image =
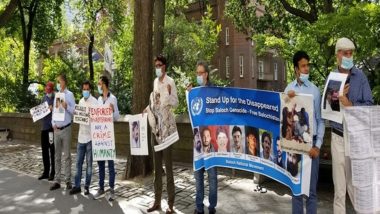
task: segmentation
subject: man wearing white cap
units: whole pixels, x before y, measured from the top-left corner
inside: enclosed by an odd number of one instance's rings
[[[333,72],[338,72],[348,74],[348,76],[343,94],[339,96],[340,103],[345,107],[352,106],[360,106],[373,105],[373,99],[369,83],[366,76],[361,70],[354,66],[353,57],[353,51],[355,50],[355,46],[353,42],[346,38],[339,38],[336,44],[336,55],[338,68]],[[330,121],[332,129],[331,144],[331,149],[333,168],[334,193],[334,213],[339,214],[345,214],[346,212],[345,208],[346,194],[346,190],[347,190],[351,199],[353,199],[353,190],[351,176],[350,160],[345,157],[345,151],[344,146],[346,143],[343,137],[344,133],[342,124],[337,123]]]

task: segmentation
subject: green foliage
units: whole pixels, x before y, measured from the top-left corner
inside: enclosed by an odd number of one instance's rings
[[[33,40],[37,50],[41,52],[46,52],[48,48],[57,37],[61,28],[62,15],[61,6],[64,0],[52,0],[50,1],[39,1],[35,19],[34,24],[34,35]]]
[[[118,99],[119,109],[121,113],[126,114],[131,114],[132,88],[132,76],[133,54],[132,55],[133,47],[133,14],[128,14],[124,19],[121,26],[121,29],[116,37],[115,41],[113,45],[113,54],[115,63],[117,66],[114,76],[112,80],[112,90],[115,95]]]
[[[80,63],[78,60],[77,51],[75,47],[73,46],[65,52],[62,56],[54,58],[49,58],[44,60],[44,70],[43,68],[44,75],[41,77],[40,82],[45,83],[48,81],[53,81],[56,85],[57,81],[57,76],[62,73],[66,74],[68,82],[67,88],[73,92],[76,101],[78,102],[82,96],[81,87],[82,82],[87,79],[87,75],[80,67]],[[95,83],[92,84],[95,86]]]
[[[197,61],[204,60],[209,62],[216,51],[217,47],[217,41],[221,26],[211,19],[212,12],[211,7],[207,7],[207,11],[198,24],[194,20],[188,21],[184,14],[167,14],[166,17],[164,31],[165,38],[164,53],[168,60],[169,64],[167,69],[169,73],[169,75],[173,77],[177,85],[179,101],[179,105],[175,112],[179,114],[187,111],[185,93],[188,83],[195,79],[195,69]],[[175,71],[172,74],[171,71]]]
[[[291,68],[289,74],[293,74],[293,69],[291,63],[293,53],[297,50],[303,50],[310,54],[312,65],[311,79],[322,88],[328,73],[337,68],[336,67],[335,44],[338,38],[343,37],[351,38],[357,47],[354,57],[357,66],[362,69],[367,75],[375,97],[378,104],[380,99],[379,86],[380,71],[379,66],[380,48],[380,4],[367,1],[363,1],[359,3],[355,1],[334,1],[332,11],[327,11],[324,6],[327,1],[317,1],[317,18],[314,22],[309,22],[297,16],[292,15],[286,11],[280,2],[275,2],[267,0],[258,1],[260,4],[265,6],[266,13],[262,15],[256,16],[256,11],[262,7],[257,4],[247,3],[249,1],[231,0],[227,5],[226,15],[230,18],[240,31],[245,33],[253,38],[255,42],[258,54],[264,53],[270,49],[275,50],[285,59],[288,61],[288,67]],[[294,7],[303,9],[307,12],[311,11],[305,1],[288,1]]]

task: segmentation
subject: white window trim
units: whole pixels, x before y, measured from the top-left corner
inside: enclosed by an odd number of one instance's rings
[[[264,62],[261,60],[259,60],[258,63],[258,71],[259,79],[262,80],[264,79],[264,68],[265,70],[264,66]]]
[[[278,79],[278,63],[276,63],[278,62],[274,63],[274,80],[277,81]]]
[[[239,57],[239,74],[242,79],[244,76],[244,57],[245,56],[241,55]]]
[[[229,27],[226,27],[225,30],[225,44],[228,45],[229,45],[229,41],[230,37]]]
[[[229,78],[230,76],[230,57],[228,56],[226,56],[225,61],[226,77]]]

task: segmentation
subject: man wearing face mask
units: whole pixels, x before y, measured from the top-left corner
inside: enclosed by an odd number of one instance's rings
[[[306,213],[311,214],[317,214],[317,187],[319,168],[319,155],[321,146],[322,146],[325,128],[324,120],[321,117],[321,96],[319,88],[309,81],[309,61],[310,59],[306,52],[301,51],[297,51],[293,57],[293,63],[296,75],[296,79],[287,86],[285,90],[291,100],[296,94],[309,94],[313,95],[313,104],[314,108],[313,123],[313,147],[310,149],[309,154],[310,158],[312,158],[312,162],[310,178],[310,187],[309,196],[306,200]],[[292,196],[292,214],[303,214],[303,196]]]
[[[51,123],[52,119],[52,113],[50,113],[42,119],[41,143],[43,163],[44,170],[42,175],[38,178],[39,180],[46,179],[50,181],[54,179],[55,171],[55,151],[53,139],[53,128]],[[54,101],[54,83],[48,81],[45,88],[45,95],[43,98],[41,103],[47,102],[51,111],[54,109],[52,108]],[[51,166],[51,171],[50,169]]]
[[[193,214],[200,214],[204,213],[204,206],[203,202],[204,198],[204,174],[206,170],[203,168],[194,172],[194,176],[196,181],[196,208]],[[207,170],[208,175],[209,187],[209,202],[210,204],[208,208],[210,213],[216,213],[217,197],[217,169],[218,168],[214,167]],[[197,84],[200,86],[213,86],[209,79],[209,67],[205,61],[199,61],[196,66]],[[209,128],[204,128],[201,133],[204,149],[204,153],[215,152],[211,142],[211,137]],[[192,87],[191,84],[188,88],[190,91]]]
[[[85,189],[84,195],[89,195],[89,187],[91,183],[92,169],[92,151],[91,130],[91,126],[89,125],[80,124],[79,127],[78,139],[77,148],[77,155],[76,168],[75,183],[73,188],[70,192],[70,195],[76,194],[81,192],[81,188],[82,168],[85,157],[86,157],[86,177],[84,189]],[[82,83],[82,93],[83,97],[79,102],[79,106],[84,106],[89,108],[89,107],[97,105],[97,99],[91,95],[91,84],[88,80]]]
[[[71,179],[71,152],[70,152],[72,133],[72,128],[71,124],[75,107],[75,99],[73,93],[67,89],[67,79],[65,74],[60,74],[57,79],[57,89],[59,93],[64,93],[65,97],[65,101],[61,102],[61,106],[65,109],[64,121],[56,121],[52,118],[52,125],[54,129],[55,158],[55,170],[56,168],[55,180],[56,180],[50,188],[50,190],[55,190],[60,188],[61,176],[61,157],[63,156],[64,163],[66,188],[68,190],[72,188]],[[57,105],[56,101],[58,100],[54,99],[54,106]]]
[[[99,96],[98,101],[98,105],[108,105],[112,108],[113,112],[113,119],[114,121],[118,120],[120,116],[118,108],[117,99],[110,91],[109,88],[109,80],[107,76],[101,76],[98,82],[98,90]],[[94,199],[97,199],[101,197],[105,193],[104,189],[105,169],[105,161],[98,161],[99,173],[99,188],[97,192],[94,196]],[[114,161],[112,160],[108,160],[109,176],[109,185],[110,189],[109,194],[109,201],[113,201],[115,197],[114,187],[115,185],[115,174]]]
[[[158,145],[160,140],[162,140],[168,137],[176,131],[175,117],[172,111],[178,104],[178,99],[176,86],[174,80],[166,74],[167,63],[165,56],[159,55],[154,59],[156,78],[154,81],[153,91],[151,95],[150,105],[143,111],[145,112],[149,110],[154,118],[154,126],[150,121],[155,138],[152,139],[152,148],[156,145]],[[161,209],[162,183],[162,159],[164,159],[166,172],[167,182],[168,206],[166,213],[174,213],[173,209],[175,196],[175,190],[172,163],[172,146],[170,146],[165,149],[157,152],[153,151],[154,167],[154,185],[155,197],[154,204],[146,212],[152,212]]]
[[[333,72],[338,72],[348,74],[348,79],[344,88],[343,95],[339,95],[339,100],[343,107],[354,106],[364,106],[373,105],[373,99],[369,83],[366,76],[361,70],[354,66],[353,57],[353,51],[355,50],[355,46],[352,41],[346,38],[339,38],[336,44],[336,55],[338,66]],[[351,164],[349,159],[345,157],[345,150],[344,145],[347,143],[344,139],[344,133],[342,124],[331,121],[330,122],[332,128],[331,145],[331,149],[333,169],[334,195],[334,213],[346,213],[345,205],[346,197],[346,190],[347,190],[351,199],[353,199],[353,190],[351,178]]]

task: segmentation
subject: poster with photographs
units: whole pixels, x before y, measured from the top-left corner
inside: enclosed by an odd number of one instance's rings
[[[207,169],[216,166],[242,170],[261,174],[271,178],[289,187],[294,195],[309,194],[309,188],[311,164],[310,157],[301,153],[293,150],[306,150],[304,145],[312,145],[309,135],[313,129],[309,115],[313,115],[313,101],[311,96],[302,96],[303,102],[297,104],[299,98],[287,101],[287,106],[281,101],[281,93],[258,90],[235,88],[201,87],[192,89],[187,95],[188,108],[193,132],[194,170]],[[281,144],[281,112],[286,112],[285,117],[291,117],[292,124],[289,124],[291,133],[288,144]],[[292,127],[303,128],[297,130]]]
[[[54,104],[53,109],[53,116],[52,116],[54,121],[64,121],[65,119],[65,111],[66,111],[64,107],[63,108],[63,104],[65,101],[65,94],[63,93],[56,93],[55,96]]]
[[[141,156],[145,155],[149,155],[148,150],[148,139],[147,118],[147,114],[139,114],[135,115],[130,115],[128,118],[129,123],[130,143],[131,155],[137,155]]]
[[[341,103],[340,105],[339,96],[343,94],[344,86],[345,86],[347,78],[347,74],[344,74],[335,72],[331,72],[328,77],[324,90],[321,104],[321,108],[322,118],[342,124],[343,118],[343,109]]]
[[[313,96],[311,95],[300,94],[295,96],[296,97],[290,98],[286,93],[281,93],[281,135],[281,146],[284,151],[301,154],[308,154],[313,144],[313,117],[314,113],[313,102]]]

